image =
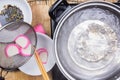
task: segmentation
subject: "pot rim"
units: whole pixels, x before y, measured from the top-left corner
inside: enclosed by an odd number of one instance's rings
[[[63,14],[63,16],[58,23],[56,27],[56,28],[53,38],[54,42],[54,46],[55,52],[56,63],[58,66],[60,70],[66,78],[71,80],[75,80],[75,78],[70,75],[63,67],[60,61],[60,59],[58,55],[57,46],[58,35],[63,24],[68,17],[69,19],[69,16],[78,10],[84,8],[88,6],[95,6],[95,5],[99,6],[97,5],[102,6],[108,7],[114,10],[119,13],[120,13],[120,7],[112,3],[104,1],[87,1],[89,2],[80,3],[82,4],[77,5],[71,9],[66,12],[64,16]]]

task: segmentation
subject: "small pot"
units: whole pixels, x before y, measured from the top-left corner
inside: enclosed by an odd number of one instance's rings
[[[93,1],[95,2],[88,2],[82,3],[72,7],[65,1],[67,0],[59,0],[54,4],[50,10],[49,14],[54,22],[57,23],[55,31],[53,38],[54,38],[55,54],[56,54],[57,64],[59,68],[66,78],[70,79],[71,80],[99,80],[114,79],[119,77],[120,63],[120,55],[119,50],[120,50],[119,46],[120,42],[120,31],[119,33],[120,27],[120,7],[115,4],[107,2]],[[55,13],[59,10],[58,6],[63,6],[64,4],[65,6],[62,13],[57,15],[59,17],[56,17]]]

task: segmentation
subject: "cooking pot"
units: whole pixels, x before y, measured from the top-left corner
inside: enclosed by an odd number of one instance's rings
[[[112,3],[106,2],[97,1],[89,2],[82,3],[72,7],[65,1],[67,0],[58,0],[52,7],[49,12],[49,14],[53,21],[57,23],[55,31],[53,38],[54,39],[54,43],[55,53],[57,61],[57,64],[60,70],[64,75],[67,78],[71,80],[97,80],[116,79],[119,77],[120,65],[120,38],[120,7],[117,5]],[[62,13],[58,13],[58,15],[55,15],[59,9],[58,6],[64,6],[62,5],[66,6],[62,9]]]

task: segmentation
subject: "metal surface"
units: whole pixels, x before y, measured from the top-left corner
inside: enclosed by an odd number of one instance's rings
[[[6,70],[14,70],[21,66],[28,61],[31,57],[32,56],[25,57],[20,55],[16,55],[11,57],[6,57],[5,53],[5,49],[6,45],[13,43],[15,43],[14,41],[16,37],[22,34],[26,36],[30,41],[32,45],[36,47],[37,38],[36,40],[36,34],[33,28],[28,24],[24,22],[13,22],[11,23],[10,23],[0,28],[0,67]],[[31,52],[32,55],[34,53],[34,49],[32,49]]]
[[[119,54],[120,49],[119,47],[120,39],[120,35],[119,31],[120,29],[119,24],[120,26],[120,20],[119,15],[120,17],[120,11],[119,13],[120,8],[117,6],[111,3],[105,2],[86,2],[88,3],[83,3],[78,5],[74,7],[70,10],[66,12],[66,14],[62,17],[57,26],[56,29],[54,37],[55,45],[55,50],[57,61],[57,63],[61,71],[67,78],[72,80],[77,79],[98,80],[103,80],[108,78],[112,76],[118,71],[119,71],[120,59],[119,60],[120,52]],[[100,27],[97,30],[96,26],[91,26],[91,28],[93,32],[95,31],[98,33],[91,34],[91,30],[89,35],[89,32],[88,34],[90,28],[85,28],[86,24],[88,26],[86,22],[87,20],[88,22],[88,23],[92,21],[91,25],[92,24],[98,24],[96,25]],[[86,40],[85,44],[88,43],[86,46],[89,48],[86,48],[80,41],[84,42],[83,38],[84,39]],[[100,36],[98,36],[100,28],[103,32],[104,33],[100,32]],[[88,52],[80,51],[83,49],[88,50]],[[81,68],[81,64],[85,65],[83,66]],[[88,36],[88,35],[90,36],[85,38],[85,36]],[[84,36],[81,37],[82,33]],[[78,51],[76,54],[75,52],[78,50]],[[104,45],[100,45],[102,44],[104,44]],[[78,46],[78,47],[75,46],[79,45]],[[100,50],[101,52],[101,53],[99,52]],[[86,33],[87,35],[84,34]],[[102,37],[104,38],[99,38]],[[74,56],[77,55],[79,56]],[[92,55],[94,56],[89,56]],[[82,24],[82,28],[81,26]],[[95,39],[96,37],[96,41]],[[101,66],[102,64],[102,68]]]

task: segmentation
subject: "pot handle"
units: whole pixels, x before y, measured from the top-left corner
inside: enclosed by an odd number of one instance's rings
[[[117,2],[112,2],[115,4],[119,6],[120,6],[120,0],[115,1]]]
[[[49,15],[55,22],[56,20],[56,15],[58,11],[56,10],[59,9],[60,6],[66,6],[63,8],[64,10],[59,16],[57,16],[57,18],[60,17],[61,14],[62,14],[69,5],[66,0],[57,0],[52,6],[49,11]]]

